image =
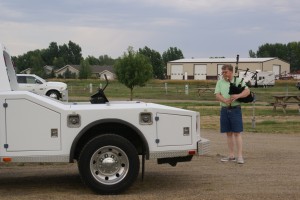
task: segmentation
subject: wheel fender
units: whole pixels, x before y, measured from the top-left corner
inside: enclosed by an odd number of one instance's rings
[[[123,120],[119,119],[102,119],[93,122],[84,127],[77,135],[72,143],[70,151],[70,155],[69,162],[72,163],[74,162],[75,154],[78,143],[80,140],[89,129],[95,126],[102,124],[109,123],[114,122],[112,123],[117,123],[125,125],[129,127],[135,131],[141,139],[143,144],[143,150],[145,153],[147,159],[149,159],[149,146],[147,141],[145,137],[141,131],[135,126]]]

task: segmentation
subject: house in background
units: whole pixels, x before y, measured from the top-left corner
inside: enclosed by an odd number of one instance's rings
[[[45,65],[43,68],[45,73],[48,75],[52,73],[52,71],[56,68],[53,66]]]
[[[93,65],[89,66],[91,67],[92,78],[95,78],[104,79],[104,74],[106,74],[107,78],[110,80],[114,80],[116,77],[114,70],[112,66],[104,66]],[[67,65],[61,68],[54,71],[56,77],[60,76],[64,77],[65,73],[68,71],[73,74],[75,74],[76,78],[78,78],[79,77],[80,65]]]
[[[62,76],[60,77],[65,77],[65,74],[68,72],[72,74],[75,74],[76,78],[80,77],[79,76],[80,65],[65,65],[65,66],[61,68],[54,71],[56,77]]]
[[[47,65],[43,66],[43,69],[46,75],[47,73],[47,75],[51,74],[55,67],[54,66],[50,66]],[[24,70],[19,72],[21,74],[31,74],[31,72],[32,68],[28,68]]]

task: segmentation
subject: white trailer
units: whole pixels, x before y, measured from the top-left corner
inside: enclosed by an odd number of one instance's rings
[[[142,162],[142,176],[144,172],[145,160],[157,159],[158,163],[168,163],[175,167],[177,162],[191,161],[193,156],[208,153],[209,141],[200,137],[200,114],[196,112],[157,104],[134,101],[108,101],[102,90],[92,96],[91,102],[79,103],[62,102],[46,96],[19,90],[15,72],[11,59],[6,48],[0,45],[1,54],[0,61],[0,101],[1,105],[0,118],[0,162],[12,163],[17,162],[53,162],[78,163],[78,169],[84,183],[94,191],[101,194],[114,194],[122,192],[132,184],[138,176],[140,168],[140,158]]]
[[[264,87],[270,86],[274,86],[275,84],[275,75],[273,72],[269,71],[263,72],[265,71],[258,71],[258,70],[255,72],[251,72],[247,71],[247,73],[245,72],[239,72],[239,78],[243,79],[244,82],[249,84],[251,86],[255,86],[257,80],[257,86]]]

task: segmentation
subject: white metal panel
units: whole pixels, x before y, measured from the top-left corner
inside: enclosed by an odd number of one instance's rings
[[[60,137],[61,139],[60,128],[60,122],[61,118],[60,114],[54,111],[33,102],[26,99],[7,99],[6,102],[8,106],[6,109],[6,132],[8,148],[7,151],[43,151],[60,150],[61,148]],[[52,132],[57,130],[57,136]]]
[[[197,80],[206,80],[207,70],[207,66],[202,64],[203,65],[201,65],[197,64],[199,65],[194,65],[194,79]]]
[[[6,48],[0,44],[0,49],[2,53],[2,54],[0,57],[0,91],[5,91],[16,90],[18,89],[18,85],[16,79],[15,71],[10,56],[6,50]]]
[[[174,80],[183,80],[183,74],[184,76],[183,71],[183,65],[171,65],[171,79]]]
[[[157,122],[157,137],[159,140],[158,146],[172,146],[187,145],[192,144],[192,118],[191,116],[177,115],[171,114],[157,113],[157,117],[159,117],[158,121]],[[184,132],[184,129],[188,129],[189,133]]]

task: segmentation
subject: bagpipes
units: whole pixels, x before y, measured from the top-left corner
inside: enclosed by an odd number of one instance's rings
[[[244,78],[242,78],[240,82],[237,85],[236,82],[236,75],[239,69],[238,68],[239,59],[239,55],[237,55],[236,62],[235,72],[234,81],[233,83],[230,83],[229,93],[230,95],[234,94],[238,94],[242,93],[246,86],[242,86],[242,84],[244,80]],[[250,91],[250,94],[246,97],[237,99],[237,101],[245,103],[249,103],[255,101],[255,95],[254,93]],[[249,69],[248,70],[248,67],[245,73],[246,75]],[[258,73],[253,74],[255,75]]]

